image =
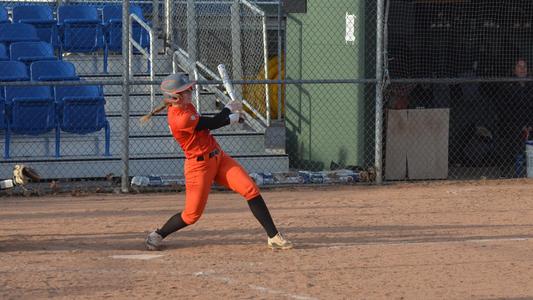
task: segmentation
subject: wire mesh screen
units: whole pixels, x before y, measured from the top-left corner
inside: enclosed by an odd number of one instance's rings
[[[374,134],[374,128],[372,124],[373,110],[372,108],[375,84],[342,84],[320,85],[307,84],[299,86],[288,86],[287,91],[286,122],[288,134],[287,139],[287,148],[291,168],[297,170],[320,171],[331,171],[346,168],[354,170],[361,170],[373,166],[374,150],[373,138]],[[313,101],[306,96],[307,93],[311,93],[319,99],[328,99],[334,93],[336,99],[356,97],[351,101],[333,103],[326,101]],[[302,93],[302,98],[290,98],[291,92]],[[341,129],[338,124],[344,124]]]
[[[287,80],[318,80],[311,84],[287,84],[285,93],[286,97],[285,103],[287,134],[287,148],[291,169],[329,172],[340,169],[367,170],[374,165],[374,128],[375,84],[356,84],[357,79],[375,78],[376,5],[371,1],[342,1],[335,3],[314,1],[308,3],[306,14],[288,14],[286,22],[286,46],[285,71]],[[338,80],[340,79],[353,80],[353,83],[326,84],[320,80]]]
[[[232,72],[232,46],[231,23],[231,4],[227,2],[223,3],[212,4],[208,3],[195,3],[196,39],[196,50],[198,54],[197,60],[201,61],[212,70],[216,70],[217,65],[221,63],[225,64],[228,68],[228,72]]]
[[[121,116],[121,91],[122,55],[120,50],[111,50],[111,30],[104,18],[104,7],[114,7],[121,15],[122,3],[105,1],[1,1],[0,10],[5,12],[6,18],[0,21],[0,48],[2,56],[0,63],[1,82],[8,82],[2,86],[0,94],[2,110],[1,127],[3,157],[0,169],[0,177],[5,178],[11,177],[11,170],[15,164],[25,164],[37,169],[43,178],[40,189],[67,190],[76,188],[74,182],[89,181],[99,182],[100,186],[109,186],[120,176],[121,168],[120,156],[122,152],[120,136],[123,128]],[[107,62],[110,67],[106,72],[104,67]],[[117,51],[108,57],[107,52]],[[118,33],[123,29],[119,26]]]
[[[225,65],[231,77],[236,80],[246,79],[261,80],[268,79],[268,66],[268,56],[266,22],[264,12],[252,3],[247,1],[194,1],[190,0],[173,4],[172,15],[174,24],[173,37],[175,43],[174,47],[184,49],[191,60],[196,61],[213,73],[217,73],[217,67],[220,63]],[[265,103],[265,85],[250,85],[245,87],[236,86],[238,94],[248,100],[263,116],[266,112]],[[207,76],[212,78],[208,71]]]
[[[531,39],[533,6],[530,1],[480,1],[426,2],[390,0],[388,4],[387,15],[387,70],[392,83],[388,86],[386,94],[389,124],[399,121],[398,110],[405,110],[409,113],[403,120],[413,128],[405,132],[387,131],[389,148],[384,162],[390,166],[416,164],[424,160],[434,162],[433,169],[443,178],[505,178],[526,176],[526,143],[531,137],[531,127],[533,120],[532,90],[527,67],[532,57]],[[399,135],[417,133],[429,136],[424,144],[419,137],[417,147],[426,149],[425,153],[410,158],[411,148],[407,146],[396,147],[392,145]],[[410,120],[410,113],[434,115],[434,122]],[[415,178],[402,172],[401,178]],[[402,152],[402,159],[398,160],[396,151]],[[393,170],[389,170],[391,178],[396,178]],[[404,79],[400,83],[394,79]],[[434,131],[428,130],[433,125]]]
[[[423,2],[390,0],[388,6],[388,48],[391,77],[411,77],[415,78],[440,77],[459,77],[473,72],[477,75],[485,77],[506,77],[512,75],[510,67],[519,56],[530,60],[531,46],[529,41],[531,34],[531,19],[533,12],[533,4],[528,1],[455,1],[449,2],[425,1]]]
[[[222,149],[239,161],[259,184],[299,183],[356,182],[361,171],[367,171],[374,159],[374,110],[375,84],[358,80],[375,77],[375,1],[346,1],[333,7],[318,2],[310,5],[308,14],[278,13],[280,3],[260,1],[189,1],[166,1],[154,6],[152,1],[131,2],[132,59],[124,65],[125,50],[122,46],[122,2],[68,1],[49,4],[56,35],[44,40],[35,39],[43,49],[21,56],[40,59],[16,61],[22,73],[4,77],[1,82],[28,81],[32,88],[4,87],[3,120],[6,130],[4,146],[6,159],[2,163],[2,176],[7,177],[13,164],[28,164],[42,172],[43,178],[56,188],[71,179],[104,182],[116,189],[117,179],[123,171],[126,139],[128,146],[128,181],[135,187],[174,188],[183,184],[184,153],[169,131],[166,114],[155,114],[148,123],[141,123],[140,118],[160,102],[159,82],[173,70],[176,49],[200,71],[199,97],[194,103],[204,116],[214,116],[228,99],[221,85],[208,82],[217,77],[217,65],[224,63],[232,79],[243,79],[246,83],[234,84],[238,94],[248,101],[244,122],[211,131]],[[61,17],[65,8],[92,11],[98,21],[83,20],[76,24],[73,17]],[[122,75],[125,67],[130,69],[131,80],[127,99],[129,119],[125,119]],[[30,120],[43,128],[24,131],[16,126]],[[7,2],[8,21],[12,23],[12,10],[22,2]],[[184,71],[195,77],[194,70],[180,63],[177,71]],[[13,65],[2,65],[0,69],[11,72],[18,68]],[[264,81],[277,79],[291,81],[281,84]],[[22,97],[30,98],[32,103],[16,100]],[[40,63],[44,74],[34,71]],[[323,80],[339,80],[333,85]],[[129,135],[124,136],[126,123]],[[7,61],[12,62],[7,49]]]
[[[528,1],[385,1],[384,32],[377,32],[377,3],[373,0],[324,2],[309,1],[303,11],[276,1],[183,1],[131,1],[131,60],[126,63],[122,40],[122,1],[58,1],[47,2],[1,1],[0,18],[0,101],[3,154],[1,177],[8,176],[13,165],[23,163],[40,169],[47,180],[89,180],[109,182],[112,187],[128,163],[128,181],[140,186],[175,187],[183,184],[184,153],[169,131],[166,113],[155,114],[147,124],[139,120],[162,101],[158,86],[163,78],[173,72],[186,72],[191,79],[199,80],[194,106],[204,116],[215,116],[230,99],[217,71],[218,64],[225,64],[238,95],[247,100],[243,122],[211,131],[224,151],[239,161],[261,183],[337,182],[358,180],[362,173],[368,181],[374,171],[375,153],[383,152],[383,175],[386,180],[404,180],[489,177],[502,178],[533,176],[532,88],[528,68],[532,55],[530,39],[533,4]],[[379,37],[384,37],[384,87],[376,79],[376,48]],[[382,92],[384,97],[382,141],[376,141],[376,103]],[[128,99],[123,99],[124,69],[130,70]],[[33,16],[43,16],[39,22],[22,15],[27,8]],[[92,19],[75,15],[80,12],[91,10]]]

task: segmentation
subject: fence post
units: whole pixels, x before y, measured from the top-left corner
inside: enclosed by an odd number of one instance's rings
[[[129,16],[130,12],[129,1],[123,1],[122,14],[122,43],[123,65],[122,106],[123,135],[122,138],[122,170],[121,191],[125,193],[129,192],[129,116],[129,85],[130,69],[129,28]]]
[[[383,126],[383,78],[384,80],[383,71],[383,46],[384,38],[383,40],[384,24],[384,5],[385,0],[377,0],[376,49],[376,92],[375,115],[375,158],[376,184],[382,184],[382,172],[383,152],[382,154],[383,140],[382,134]]]
[[[241,33],[240,10],[240,0],[234,0],[230,8],[231,12],[230,30],[231,30],[232,68],[232,78],[238,80],[243,80],[242,62],[241,41]],[[242,90],[242,85],[235,85],[235,89],[237,93],[237,98],[241,100],[243,95]]]
[[[172,31],[171,12],[171,1],[169,0],[165,0],[164,10],[165,14],[165,35],[164,33],[165,39],[165,53],[167,53],[166,51],[167,47],[171,49],[171,54],[175,50],[172,46],[171,48],[172,42]]]
[[[277,23],[278,28],[277,32],[278,46],[277,50],[278,62],[278,78],[277,78],[280,82],[278,85],[277,96],[278,120],[281,120],[282,104],[282,90],[283,85],[281,83],[281,80],[285,80],[282,77],[282,65],[283,61],[282,50],[282,21],[283,13],[281,0],[278,4],[278,12],[277,10],[278,17],[278,25]],[[266,93],[270,92],[267,89]]]
[[[197,18],[195,2],[194,0],[187,0],[187,22],[186,26],[187,30],[187,51],[189,55],[189,58],[192,63],[190,69],[185,71],[189,74],[190,79],[192,77],[196,80],[198,80],[196,63],[198,59],[197,54]],[[199,99],[200,95],[200,91],[199,87],[195,89],[194,100],[197,104],[197,109],[200,114],[202,112]]]
[[[155,39],[157,40],[159,35],[160,20],[159,11],[159,0],[153,0],[152,3],[152,26],[154,34]],[[155,53],[158,53],[158,49],[157,49],[159,45],[155,43],[154,42],[156,49],[150,49],[151,51],[155,51]]]
[[[197,62],[197,32],[196,13],[194,0],[187,0],[187,22],[186,26],[187,30],[187,51],[189,55],[190,60]]]

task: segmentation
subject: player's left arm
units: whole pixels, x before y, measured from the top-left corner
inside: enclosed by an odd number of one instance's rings
[[[196,130],[202,130],[207,129],[211,130],[215,129],[231,124],[237,123],[239,119],[239,113],[234,113],[226,106],[222,111],[211,117],[205,116],[201,116],[199,121],[195,129]]]

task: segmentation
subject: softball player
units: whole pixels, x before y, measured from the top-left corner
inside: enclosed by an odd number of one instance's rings
[[[159,250],[163,239],[170,234],[198,221],[204,210],[213,181],[240,194],[246,199],[252,213],[263,227],[268,235],[267,244],[271,249],[291,249],[292,245],[277,229],[257,186],[244,169],[231,157],[222,150],[209,131],[215,129],[238,122],[242,103],[238,101],[230,101],[221,112],[212,117],[200,116],[191,102],[193,87],[197,82],[189,81],[188,76],[182,73],[168,75],[163,81],[161,85],[165,103],[168,104],[167,118],[169,127],[173,136],[183,149],[186,158],[184,169],[186,194],[184,210],[174,215],[160,228],[150,233],[146,238],[145,243],[148,250]]]

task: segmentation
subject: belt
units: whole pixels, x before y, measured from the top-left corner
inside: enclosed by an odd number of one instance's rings
[[[209,153],[208,152],[208,157],[211,158],[219,154],[220,153],[218,149],[216,149],[214,150]],[[206,160],[205,155],[201,155],[196,158],[197,161],[202,161]]]

